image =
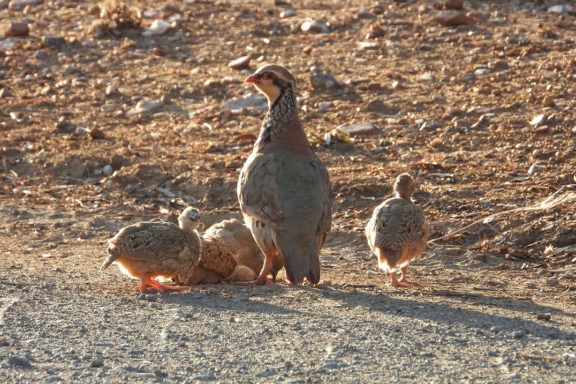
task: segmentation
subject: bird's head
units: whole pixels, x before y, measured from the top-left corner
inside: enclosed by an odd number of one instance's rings
[[[255,73],[246,78],[245,82],[254,84],[255,87],[267,97],[270,105],[272,105],[282,92],[284,90],[288,88],[295,90],[296,84],[296,80],[286,68],[280,65],[272,64],[265,65],[257,69]]]
[[[187,207],[180,215],[178,218],[179,225],[181,229],[185,230],[190,231],[194,230],[199,224],[200,214],[199,210],[193,207]]]
[[[415,190],[416,186],[414,181],[411,175],[407,173],[403,173],[397,177],[393,187],[393,189],[397,197],[405,198],[406,199],[411,200],[411,197]]]

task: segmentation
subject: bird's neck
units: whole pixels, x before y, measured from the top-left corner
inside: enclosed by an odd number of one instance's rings
[[[179,228],[186,232],[194,232],[197,226],[197,223],[184,221],[179,220]]]
[[[259,137],[255,147],[256,152],[264,148],[264,147],[280,140],[291,142],[297,145],[303,145],[305,142],[305,147],[308,147],[307,139],[298,116],[296,100],[294,89],[290,86],[282,90],[277,98],[273,101],[269,101],[269,109],[262,125]]]
[[[410,193],[395,191],[395,197],[398,198],[402,198],[407,200],[411,202],[412,202],[412,197]]]

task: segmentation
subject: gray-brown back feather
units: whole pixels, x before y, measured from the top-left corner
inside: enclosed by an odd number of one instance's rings
[[[104,269],[121,257],[143,261],[166,258],[176,258],[180,259],[182,256],[182,251],[187,250],[185,257],[188,263],[194,264],[198,261],[200,252],[200,241],[197,233],[184,231],[174,224],[170,223],[148,222],[142,222],[122,228],[109,242],[108,251],[109,255],[100,268]]]

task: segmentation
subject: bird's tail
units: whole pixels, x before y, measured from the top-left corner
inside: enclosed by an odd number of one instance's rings
[[[103,263],[101,267],[101,271],[105,269],[120,257],[115,251],[115,246],[116,245],[112,244],[108,246],[108,256]]]
[[[376,254],[378,261],[379,268],[385,271],[392,271],[396,269],[397,265],[400,261],[402,254],[401,250],[396,250],[376,248]]]
[[[320,279],[319,242],[315,235],[303,234],[299,236],[289,235],[283,231],[276,231],[274,240],[285,263],[286,274],[289,281],[294,284],[301,284],[305,277],[311,285],[317,285]]]

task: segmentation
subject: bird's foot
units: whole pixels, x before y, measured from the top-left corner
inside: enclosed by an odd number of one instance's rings
[[[400,283],[407,284],[409,286],[419,286],[422,285],[418,282],[414,281],[409,281],[404,278],[403,278],[399,280]]]
[[[395,280],[397,281],[393,281],[388,285],[395,287],[410,287],[419,286],[420,284],[416,282],[411,282],[407,281]]]
[[[152,280],[150,280],[141,283],[136,289],[143,293],[148,293],[171,292],[176,292],[185,291],[191,288],[187,286],[168,286],[157,282]]]
[[[150,294],[154,294],[159,292],[159,290],[154,287],[150,286],[147,284],[146,284],[143,283],[138,286],[134,288],[134,290],[143,293]]]
[[[391,279],[390,286],[397,287],[404,287],[408,288],[409,287],[413,287],[419,285],[419,284],[420,283],[407,281],[403,274],[400,280],[397,279],[395,271],[390,274],[391,275]]]

